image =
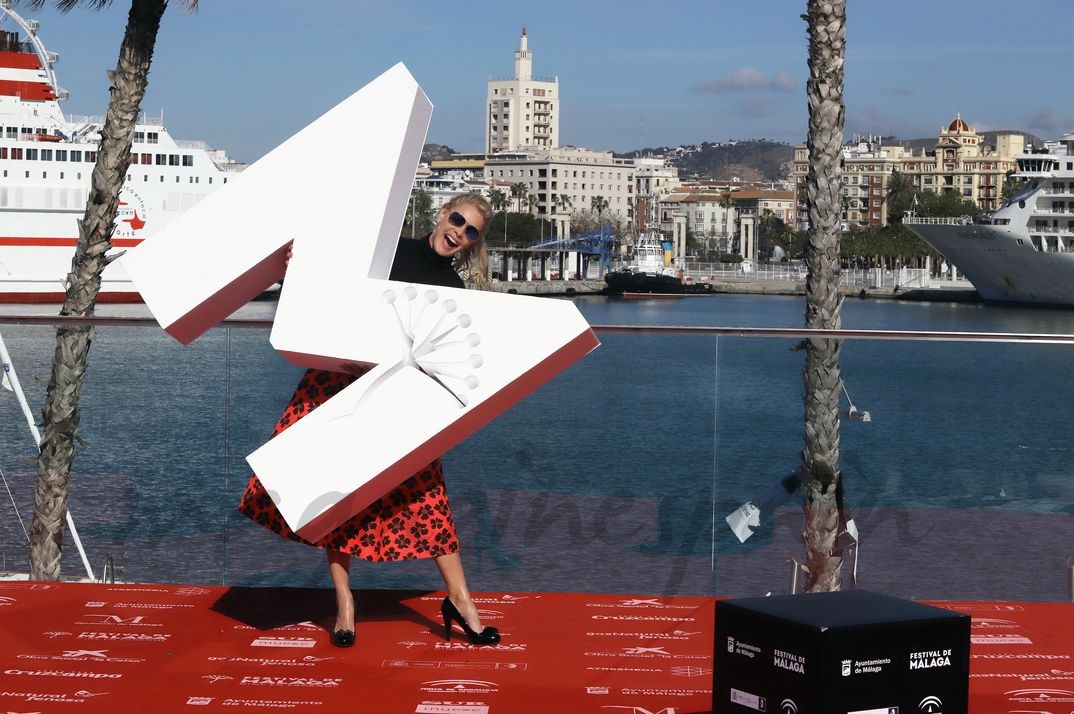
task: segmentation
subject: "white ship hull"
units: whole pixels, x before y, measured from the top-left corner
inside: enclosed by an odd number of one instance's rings
[[[1058,307],[1074,307],[1074,133],[1056,142],[1046,142],[1044,149],[1017,156],[1018,170],[1014,177],[1025,181],[1018,193],[985,223],[974,223],[967,217],[955,219],[907,216],[902,223],[942,254],[968,278],[985,302],[990,304]]]
[[[29,24],[7,7],[0,6],[0,231],[0,302],[62,302],[78,236],[78,222],[84,215],[103,119],[65,117],[57,103],[64,96],[50,67],[57,57],[45,51],[34,25]],[[136,126],[126,184],[121,193],[112,239],[113,253],[137,245],[241,171],[243,166],[230,161],[226,155],[199,142],[174,140],[160,122],[147,121]],[[119,260],[106,267],[98,300],[104,302],[128,302],[141,300]]]
[[[1035,249],[1030,241],[1023,240],[1022,244],[1011,231],[993,225],[911,224],[906,226],[943,255],[965,275],[986,303],[998,305],[1028,305],[1054,307],[1074,307],[1074,252],[1042,252]]]

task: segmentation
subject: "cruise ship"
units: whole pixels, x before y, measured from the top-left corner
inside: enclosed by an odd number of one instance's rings
[[[58,85],[53,67],[59,57],[46,49],[38,34],[38,22],[18,16],[5,2],[0,2],[0,265],[0,302],[41,303],[62,302],[78,235],[77,223],[83,216],[104,118],[66,117],[59,104],[67,95]],[[136,127],[127,179],[121,193],[112,241],[115,250],[136,246],[244,168],[202,142],[174,140],[162,122],[143,118]],[[106,267],[98,300],[104,302],[135,302],[141,300],[118,260]],[[102,85],[102,100],[108,99]]]
[[[1042,148],[1016,157],[1017,171],[1013,177],[1025,180],[1023,188],[1003,207],[981,222],[970,217],[952,218],[905,217],[904,225],[941,253],[969,279],[985,302],[990,304],[1059,307],[1074,307],[1074,134],[1068,134],[1058,141],[1046,142]]]

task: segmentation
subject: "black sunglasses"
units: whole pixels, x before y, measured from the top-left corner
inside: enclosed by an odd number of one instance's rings
[[[475,226],[468,224],[465,217],[458,212],[453,212],[449,215],[448,220],[454,227],[459,228],[465,227],[464,234],[468,241],[475,242],[480,239],[480,232]]]

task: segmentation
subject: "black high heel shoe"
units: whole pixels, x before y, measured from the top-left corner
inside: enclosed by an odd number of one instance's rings
[[[337,647],[344,648],[352,647],[356,641],[356,634],[355,630],[344,630],[334,629],[330,634],[330,640],[331,644]]]
[[[475,645],[493,645],[500,642],[500,634],[496,627],[485,627],[480,633],[475,631],[470,627],[454,604],[446,596],[442,602],[441,613],[445,624],[446,638],[450,641],[452,633],[452,621],[457,622],[462,628],[469,642]]]

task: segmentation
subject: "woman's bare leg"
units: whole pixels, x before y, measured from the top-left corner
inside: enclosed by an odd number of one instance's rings
[[[435,563],[444,581],[448,597],[455,606],[471,628],[476,632],[481,632],[482,628],[478,612],[467,586],[460,555],[455,553],[435,557]]]
[[[330,549],[326,551],[331,579],[335,590],[338,609],[335,628],[336,631],[355,631],[354,601],[350,586],[349,570],[351,554]]]

